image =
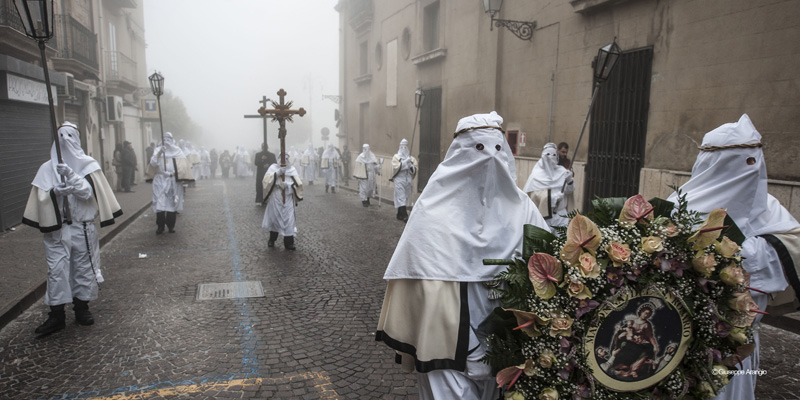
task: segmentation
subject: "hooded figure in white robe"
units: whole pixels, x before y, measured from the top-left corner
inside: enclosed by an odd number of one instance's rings
[[[396,359],[406,372],[418,371],[420,399],[497,399],[499,392],[489,366],[479,361],[487,352],[485,341],[476,334],[478,327],[500,302],[489,298],[489,288],[483,284],[492,280],[505,266],[483,265],[482,260],[488,258],[510,258],[522,249],[523,225],[530,224],[550,230],[529,197],[516,186],[514,159],[501,128],[502,119],[496,112],[488,114],[477,114],[460,120],[456,129],[456,135],[444,159],[437,168],[417,201],[384,275],[388,283],[375,338],[397,351]]]
[[[714,209],[724,208],[745,236],[741,252],[744,267],[750,274],[750,287],[772,294],[784,291],[790,282],[796,293],[800,293],[800,282],[797,269],[800,265],[800,225],[778,201],[767,192],[767,173],[761,145],[761,136],[752,123],[745,113],[738,122],[724,124],[705,135],[689,181],[679,189],[686,195],[688,208],[706,214]],[[730,382],[715,399],[754,399],[756,374],[743,374],[731,377]],[[740,369],[754,371],[759,370],[759,334],[756,328],[754,333],[755,351],[743,361]],[[769,301],[769,295],[750,291],[760,310],[765,310]],[[667,199],[677,205],[678,195],[674,193]],[[762,315],[758,314],[753,325],[758,325]]]
[[[309,142],[306,150],[302,154],[300,159],[300,163],[303,169],[303,173],[302,175],[305,180],[309,185],[313,185],[313,181],[315,180],[317,173],[317,160],[318,156],[316,151],[313,147],[313,145]]]
[[[273,247],[279,235],[284,236],[284,247],[289,250],[295,250],[294,238],[296,230],[295,215],[295,208],[299,202],[303,200],[302,181],[296,169],[290,166],[282,167],[276,163],[271,165],[265,174],[263,179],[265,211],[261,226],[270,231],[268,247]]]
[[[362,152],[356,157],[353,173],[353,177],[358,180],[359,194],[363,206],[367,208],[370,204],[370,198],[374,195],[376,184],[376,174],[380,174],[380,169],[377,159],[370,149],[370,144],[362,144]]]
[[[394,183],[394,205],[397,210],[397,219],[403,221],[407,221],[408,217],[407,208],[410,204],[412,186],[412,182],[418,168],[417,161],[414,157],[410,156],[410,152],[408,146],[408,140],[402,139],[400,143],[398,151],[392,158],[392,176],[389,180]]]
[[[552,227],[558,226],[565,227],[570,223],[567,215],[569,199],[574,191],[574,185],[572,172],[559,165],[557,149],[555,143],[547,143],[543,148],[541,157],[535,165],[523,189],[533,200],[545,220]]]
[[[44,235],[45,254],[48,265],[47,288],[44,301],[51,309],[48,319],[34,331],[40,335],[45,335],[65,328],[64,304],[72,302],[77,323],[90,326],[95,321],[88,308],[88,302],[96,299],[98,295],[98,286],[103,280],[100,268],[99,240],[94,220],[99,214],[101,227],[113,224],[116,217],[122,215],[122,211],[97,161],[83,153],[80,142],[80,134],[76,125],[66,121],[57,131],[63,163],[59,164],[55,143],[51,146],[51,158],[40,167],[32,183],[32,187],[23,217],[23,223],[39,229]]]
[[[338,176],[340,164],[340,157],[339,153],[333,145],[329,143],[322,155],[320,163],[321,170],[325,178],[326,185],[325,189],[327,193],[330,187],[331,192],[334,193],[338,184]]]
[[[209,179],[211,175],[211,160],[210,153],[203,147],[201,147],[199,152],[200,156],[200,165],[199,169],[200,173],[200,179]]]
[[[157,234],[163,233],[166,225],[170,233],[174,233],[177,213],[183,211],[184,193],[182,182],[194,182],[194,175],[186,155],[174,142],[171,132],[164,132],[164,144],[155,149],[149,164],[154,167],[153,171],[153,186],[152,209],[156,214]]]
[[[244,147],[237,147],[237,151],[234,157],[235,171],[237,177],[249,177],[253,175],[250,169],[252,162],[249,157],[249,154]]]
[[[292,166],[296,168],[298,172],[302,175],[302,168],[299,163],[301,156],[300,152],[296,150],[295,146],[291,146],[287,153],[291,162],[290,164],[287,160],[287,166]],[[280,160],[277,161],[280,162]]]

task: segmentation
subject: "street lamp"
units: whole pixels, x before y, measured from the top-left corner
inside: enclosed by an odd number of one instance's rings
[[[16,10],[22,21],[26,36],[37,41],[40,50],[50,113],[52,137],[55,145],[58,163],[63,163],[57,131],[57,126],[54,103],[48,68],[46,59],[45,44],[48,40],[52,38],[54,33],[53,24],[54,19],[53,0],[13,0]],[[71,216],[69,204],[65,196],[63,203],[63,210],[64,218],[71,224]],[[65,182],[66,178],[62,176],[60,181]]]
[[[415,92],[415,100],[416,114],[414,123],[414,127],[411,141],[409,147],[409,151],[412,151],[416,130],[418,124],[420,109],[424,103],[426,97],[426,93],[419,87]]]
[[[160,97],[163,93],[164,85],[164,77],[157,70],[153,74],[148,77],[153,94],[157,97],[157,103],[161,133],[162,152],[164,160],[164,165],[165,171],[167,167],[166,162],[166,155],[165,157],[166,149],[164,139],[164,134],[163,121],[160,104]]]
[[[537,25],[536,21],[531,22],[523,21],[500,19],[496,19],[495,15],[499,13],[502,7],[503,0],[482,0],[483,7],[485,13],[490,14],[491,20],[490,30],[493,30],[493,26],[501,27],[505,27],[522,40],[532,40],[533,31]]]
[[[40,50],[50,111],[51,127],[53,139],[56,147],[58,162],[62,163],[61,150],[57,135],[57,127],[54,104],[50,80],[45,51],[45,43],[53,37],[53,27],[54,13],[52,0],[14,0],[14,5],[21,20],[25,31],[26,36],[37,41]]]
[[[577,144],[573,153],[572,161],[570,165],[570,170],[574,164],[578,148],[585,130],[586,125],[592,110],[600,85],[608,79],[613,69],[617,63],[622,53],[621,49],[616,42],[616,37],[612,42],[602,47],[598,50],[598,54],[596,58],[593,62],[593,91],[591,101],[581,131]]]

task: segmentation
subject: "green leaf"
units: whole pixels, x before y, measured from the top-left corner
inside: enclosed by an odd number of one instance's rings
[[[654,198],[649,200],[650,204],[654,206],[654,217],[670,217],[675,207],[675,204],[669,201],[659,198]]]
[[[530,224],[525,224],[523,234],[523,258],[527,260],[532,254],[537,252],[544,253],[552,253],[552,242],[558,238],[550,232],[546,230]]]
[[[585,215],[591,219],[599,226],[608,226],[614,223],[618,218],[627,198],[623,197],[603,198],[596,197],[591,203],[592,205],[592,211],[586,214]]]

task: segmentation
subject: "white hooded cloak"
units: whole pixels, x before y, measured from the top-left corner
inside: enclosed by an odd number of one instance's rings
[[[500,126],[502,119],[496,112],[463,118],[458,123],[456,137],[416,203],[384,276],[388,283],[375,340],[383,341],[398,352],[397,359],[406,371],[415,370],[427,373],[419,375],[421,390],[439,393],[454,382],[490,396],[496,391],[488,366],[478,361],[487,350],[474,333],[478,326],[500,301],[488,299],[488,290],[481,282],[492,280],[505,266],[484,266],[481,260],[489,258],[509,258],[521,251],[523,224],[533,224],[544,229],[548,227],[529,197],[515,185],[514,159]]]
[[[544,218],[550,226],[567,226],[570,220],[566,217],[568,204],[574,189],[572,173],[558,164],[557,146],[553,143],[547,143],[543,148],[541,157],[535,165],[522,191],[529,194]]]
[[[263,201],[266,205],[264,216],[262,222],[262,227],[272,232],[277,232],[281,235],[286,237],[295,235],[296,226],[295,217],[295,208],[298,203],[303,200],[302,183],[299,174],[295,168],[291,166],[285,167],[285,182],[291,182],[291,187],[288,189],[283,185],[284,181],[280,174],[280,165],[276,163],[269,167],[262,181],[264,189],[264,197]]]
[[[767,193],[767,173],[761,145],[761,136],[745,113],[738,122],[724,124],[705,135],[689,181],[679,189],[686,195],[689,209],[706,214],[717,208],[724,208],[746,237],[742,247],[743,266],[751,275],[750,286],[769,293],[780,292],[788,286],[787,278],[800,288],[797,271],[800,260],[800,225],[776,199]],[[735,375],[717,399],[752,399],[755,387],[756,374]],[[756,329],[754,336],[756,347],[752,355],[742,362],[742,370],[759,370],[759,337]],[[765,310],[769,299],[767,295],[751,292],[761,310]],[[678,195],[674,193],[667,199],[677,205]],[[758,324],[762,316],[758,314],[754,324]]]
[[[413,179],[416,174],[418,167],[417,160],[411,156],[408,147],[408,141],[402,138],[398,151],[392,158],[392,178],[390,179],[394,184],[394,204],[395,208],[403,207],[409,205],[410,201]]]
[[[374,195],[376,178],[375,175],[379,169],[378,161],[373,152],[371,152],[369,144],[362,144],[362,151],[357,157],[355,161],[355,165],[352,176],[358,180],[359,193],[360,199],[362,202],[367,200]]]

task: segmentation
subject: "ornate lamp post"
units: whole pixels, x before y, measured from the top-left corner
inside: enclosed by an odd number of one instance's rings
[[[485,13],[490,14],[491,20],[490,30],[493,30],[493,26],[501,27],[505,27],[522,40],[532,40],[533,31],[537,25],[535,21],[531,22],[501,19],[496,19],[495,15],[499,13],[502,7],[503,0],[482,0]]]
[[[57,135],[57,127],[54,104],[50,80],[45,51],[45,43],[53,37],[54,30],[53,23],[54,19],[53,0],[14,0],[15,7],[22,21],[26,36],[37,41],[41,54],[42,63],[50,111],[51,126],[53,139],[56,147],[58,162],[62,163],[61,150]]]
[[[160,104],[160,97],[163,93],[164,85],[164,77],[157,70],[153,74],[148,77],[153,94],[157,97],[157,104],[159,116],[159,119],[161,130],[162,147],[164,147],[162,154],[164,157],[164,168],[166,168],[166,161],[165,150],[163,121]]]
[[[598,54],[596,58],[593,62],[593,92],[590,104],[581,131],[579,138],[574,150],[570,170],[574,164],[577,152],[596,98],[600,85],[607,80],[620,57],[622,52],[620,48],[617,44],[615,38],[612,42],[602,47],[598,50]]]
[[[413,150],[413,144],[415,137],[416,130],[418,123],[420,110],[423,104],[426,97],[426,93],[419,87],[415,92],[415,100],[416,114],[414,123],[414,127],[411,141],[409,147],[409,151]]]

